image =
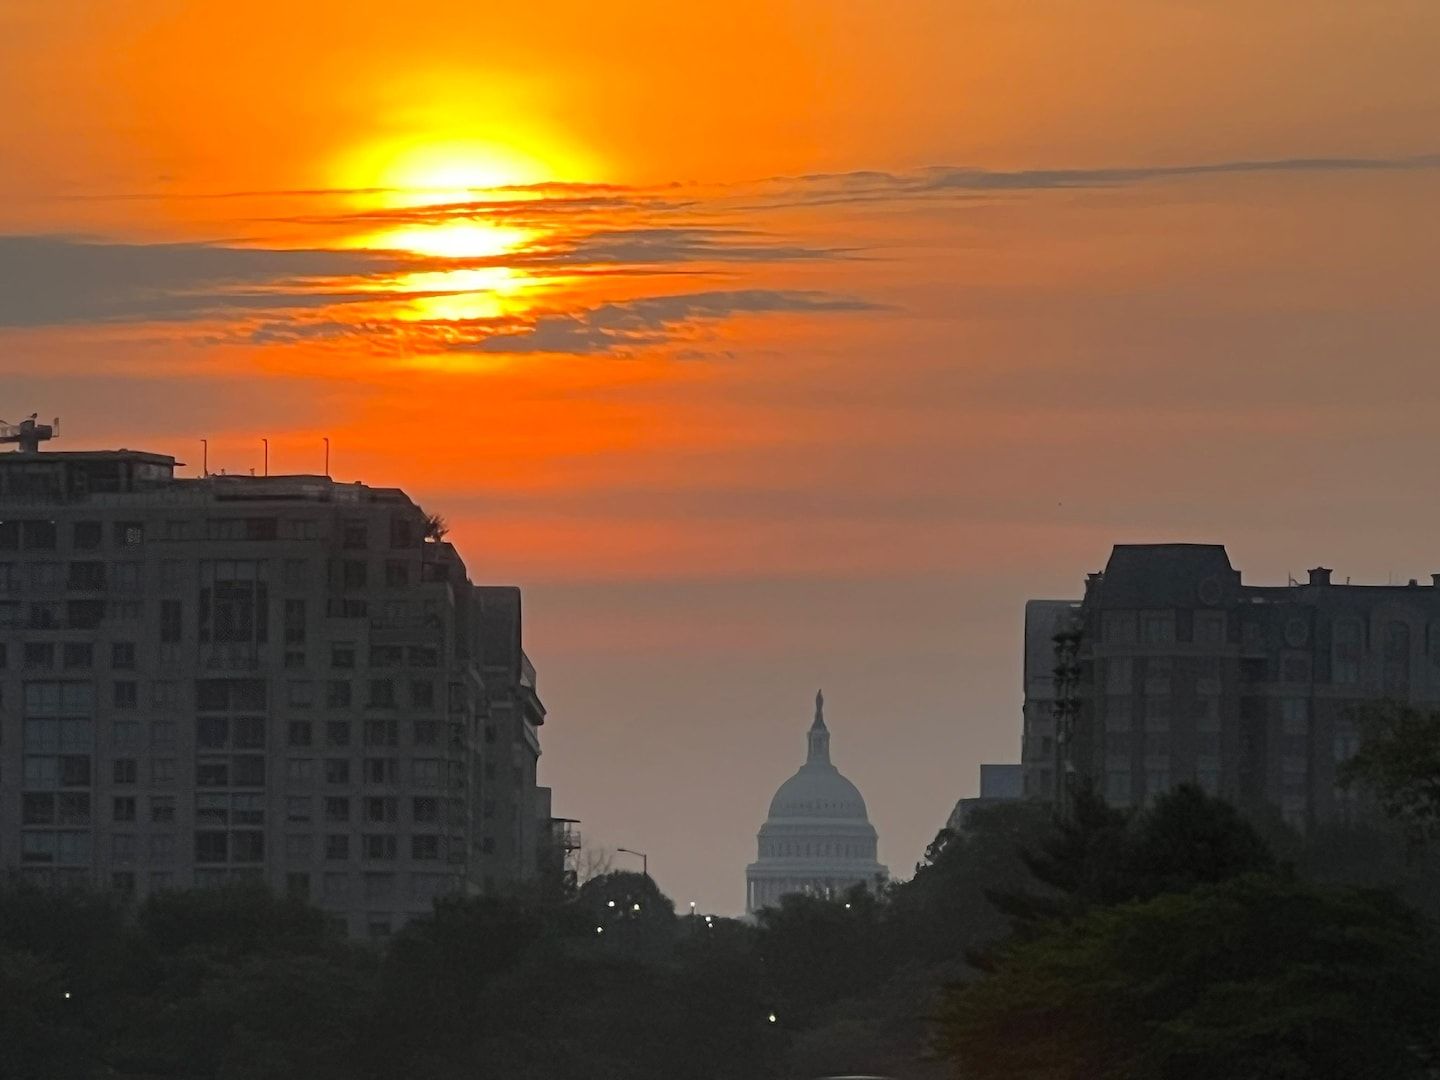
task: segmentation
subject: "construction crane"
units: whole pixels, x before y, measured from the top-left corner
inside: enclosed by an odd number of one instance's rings
[[[0,419],[0,443],[16,443],[18,453],[37,453],[42,442],[56,437],[59,431],[60,422],[58,417],[50,424],[37,424],[38,414],[33,413],[16,425]]]

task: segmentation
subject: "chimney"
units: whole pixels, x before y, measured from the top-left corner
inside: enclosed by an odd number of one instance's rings
[[[1332,571],[1330,568],[1318,567],[1309,570],[1309,584],[1312,586],[1327,586],[1331,584],[1331,575]]]

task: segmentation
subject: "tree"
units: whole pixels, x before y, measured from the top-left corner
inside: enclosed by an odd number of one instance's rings
[[[1428,842],[1440,834],[1440,713],[1415,709],[1399,702],[1387,701],[1357,708],[1353,714],[1360,738],[1358,752],[1339,767],[1340,783],[1361,787],[1374,795],[1383,811],[1402,826],[1415,845]]]
[[[1074,798],[1070,814],[1056,824],[1055,831],[1034,850],[1024,853],[1025,863],[1044,891],[997,894],[995,900],[1022,931],[1052,919],[1073,917],[1096,905],[1110,905],[1221,882],[1247,873],[1275,871],[1276,859],[1254,828],[1231,805],[1188,783],[1161,795],[1149,808],[1131,814],[1106,805],[1091,789],[1081,789]]]
[[[1215,1077],[1416,1080],[1429,1076],[1440,1055],[1440,970],[1433,931],[1425,921],[1385,893],[1321,889],[1272,875],[1249,876],[1112,907],[1097,907],[1072,920],[1053,922],[1028,939],[1016,939],[999,954],[994,975],[950,991],[941,1015],[940,1047],[960,1075],[1009,1080],[1210,1080]]]

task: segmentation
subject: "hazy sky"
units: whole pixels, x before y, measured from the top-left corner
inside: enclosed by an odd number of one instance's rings
[[[318,471],[329,434],[336,476],[402,486],[446,517],[476,580],[524,586],[528,643],[549,709],[541,778],[595,843],[648,850],[658,882],[680,902],[735,912],[770,794],[801,761],[814,689],[824,686],[837,763],[863,790],[892,872],[906,876],[957,797],[975,793],[979,762],[1018,758],[1020,627],[1026,597],[1073,595],[1117,541],[1222,541],[1249,578],[1278,584],[1320,561],[1359,581],[1440,571],[1440,507],[1434,478],[1440,396],[1440,6],[1430,0],[859,0],[409,5],[339,0],[0,0],[0,414],[61,414],[65,449],[126,444],[197,460],[205,436],[213,469],[257,467],[265,434],[274,471]]]

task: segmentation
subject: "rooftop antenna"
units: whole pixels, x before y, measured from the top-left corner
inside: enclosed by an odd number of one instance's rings
[[[38,413],[33,413],[18,424],[13,425],[0,419],[0,443],[17,443],[17,452],[31,454],[39,452],[41,442],[47,441],[57,436],[59,431],[59,417],[55,418],[51,424],[37,424]]]
[[[208,438],[201,438],[202,448],[202,476],[208,477],[209,473],[208,466]]]
[[[262,443],[264,448],[263,467],[263,475],[268,477],[268,438],[262,438]]]
[[[327,478],[331,477],[330,462],[330,438],[326,435],[323,439],[325,452],[324,457],[325,461],[324,466],[324,473]]]

